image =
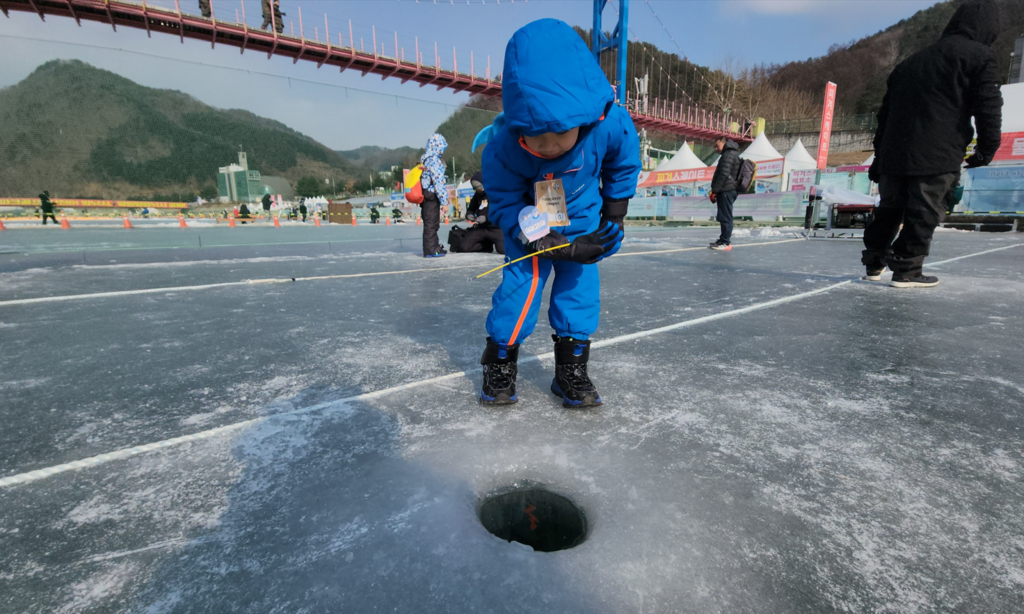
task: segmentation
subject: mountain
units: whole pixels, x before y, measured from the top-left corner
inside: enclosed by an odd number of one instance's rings
[[[447,164],[449,173],[455,172],[460,175],[464,173],[471,174],[481,169],[482,148],[472,154],[472,142],[479,131],[492,123],[495,117],[502,109],[500,98],[487,98],[480,96],[473,96],[468,103],[461,107],[437,128],[436,132],[442,134],[448,143],[444,158]]]
[[[885,91],[886,78],[896,64],[937,40],[955,11],[966,0],[953,0],[938,3],[875,34],[845,45],[835,44],[825,56],[760,68],[768,83],[776,90],[790,90],[803,93],[814,98],[819,108],[818,115],[825,86],[828,81],[837,83],[837,106],[840,112],[848,114],[873,113],[879,108]],[[1001,32],[994,45],[995,54],[1000,66],[999,74],[1005,82],[1009,72],[1009,63],[1014,41],[1024,33],[1024,3],[1020,0],[996,0],[1000,13]]]
[[[383,171],[390,170],[392,166],[399,166],[405,168],[411,168],[410,163],[414,165],[424,150],[406,146],[391,149],[372,145],[352,150],[336,151],[340,155],[349,160],[372,171]]]
[[[217,110],[181,92],[144,87],[117,75],[76,60],[58,60],[45,63],[17,85],[0,90],[0,184],[0,196],[31,196],[46,188],[56,197],[144,198],[170,194],[179,198],[215,189],[217,169],[236,161],[239,145],[248,153],[249,168],[267,175],[282,175],[294,184],[301,176],[336,177],[339,183],[363,174],[363,168],[314,140],[279,123],[242,110]]]

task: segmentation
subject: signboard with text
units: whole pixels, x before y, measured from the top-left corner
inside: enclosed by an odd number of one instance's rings
[[[825,169],[826,167],[830,142],[837,87],[835,83],[828,82],[826,86],[825,97],[818,149],[817,164],[818,169]]]
[[[125,201],[77,199],[65,199],[57,198],[52,200],[56,207],[71,208],[124,208],[139,209],[143,208],[158,209],[188,209],[188,203],[178,202]],[[0,207],[37,207],[41,204],[39,198],[0,198]]]
[[[639,188],[702,182],[710,182],[717,167],[708,167],[706,168],[677,170],[669,171],[652,171],[637,184]],[[776,159],[757,162],[757,175],[759,179],[781,176],[783,170],[784,158]]]

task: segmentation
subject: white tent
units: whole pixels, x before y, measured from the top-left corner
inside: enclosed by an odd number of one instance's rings
[[[798,139],[796,143],[785,156],[784,167],[784,174],[782,190],[785,191],[790,188],[790,172],[800,170],[811,170],[817,168],[817,161],[810,154],[803,145],[802,140]]]
[[[1003,98],[1002,117],[1002,133],[1011,133],[1024,132],[1024,83],[1018,83],[1016,84],[1009,84],[1001,86],[1001,93]]]
[[[747,149],[741,153],[741,157],[757,162],[769,160],[777,160],[783,157],[771,144],[763,132],[755,138],[755,139]]]
[[[798,139],[796,143],[785,156],[786,171],[799,170],[809,170],[817,167],[817,160],[809,154],[801,140]]]
[[[869,166],[874,162],[875,158],[875,156],[873,152],[862,164],[862,166]]]
[[[672,158],[663,162],[656,167],[655,171],[685,170],[700,168],[706,168],[706,166],[693,152],[685,141]]]

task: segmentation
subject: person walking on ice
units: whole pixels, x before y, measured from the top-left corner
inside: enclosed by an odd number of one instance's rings
[[[45,191],[39,195],[42,218],[42,224],[46,225],[48,216],[52,220],[55,225],[58,223],[54,214],[54,205],[50,198],[48,191]]]
[[[621,245],[624,218],[641,169],[638,136],[627,110],[615,104],[615,93],[586,44],[568,24],[554,19],[543,19],[527,25],[514,34],[505,52],[502,101],[505,112],[480,134],[490,137],[483,154],[483,178],[489,202],[489,220],[501,227],[508,261],[528,257],[505,267],[486,322],[488,336],[481,362],[483,366],[482,404],[509,404],[517,402],[516,384],[518,355],[522,343],[534,330],[545,285],[554,272],[548,317],[554,331],[555,373],[550,389],[563,400],[563,407],[594,407],[603,402],[587,371],[592,335],[597,331],[600,309],[598,261],[615,253]],[[519,214],[527,207],[540,203],[547,211],[553,230],[536,241],[524,243],[520,237]],[[558,247],[552,251],[527,257],[542,250]]]
[[[442,135],[434,133],[428,140],[425,153],[421,157],[421,163],[424,168],[421,178],[421,185],[424,197],[422,203],[423,235],[422,244],[424,258],[444,257],[448,252],[440,244],[438,237],[440,223],[441,211],[447,209],[449,203],[446,176],[446,168],[442,156],[447,147],[447,141]]]
[[[1001,143],[1002,102],[998,66],[992,46],[1000,30],[998,6],[989,0],[971,1],[959,6],[939,40],[897,65],[888,78],[886,91],[878,116],[878,126],[874,140],[875,157],[868,176],[879,185],[881,200],[864,232],[862,262],[866,269],[865,280],[878,282],[887,266],[894,273],[890,285],[897,288],[934,287],[940,282],[937,277],[924,275],[923,266],[935,229],[944,217],[949,193],[958,181],[968,145],[977,130],[977,143],[974,154],[965,160],[967,168],[983,167],[991,161]]]

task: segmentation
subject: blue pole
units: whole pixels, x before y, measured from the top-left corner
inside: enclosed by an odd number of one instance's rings
[[[628,22],[629,0],[620,0],[619,11],[619,19],[617,28],[619,45],[617,74],[618,84],[618,100],[621,105],[626,105],[627,86],[626,82],[627,74],[628,30]]]
[[[602,49],[601,33],[602,21],[602,10],[607,0],[594,0],[593,7],[592,49],[596,60],[600,61],[600,56]]]
[[[626,105],[627,85],[628,23],[629,0],[619,0],[617,27],[611,40],[605,39],[602,30],[602,11],[609,0],[594,0],[593,11],[592,49],[596,60],[600,63],[600,54],[605,50],[617,45],[618,49],[618,64],[616,68],[617,90],[618,101],[621,105]]]

